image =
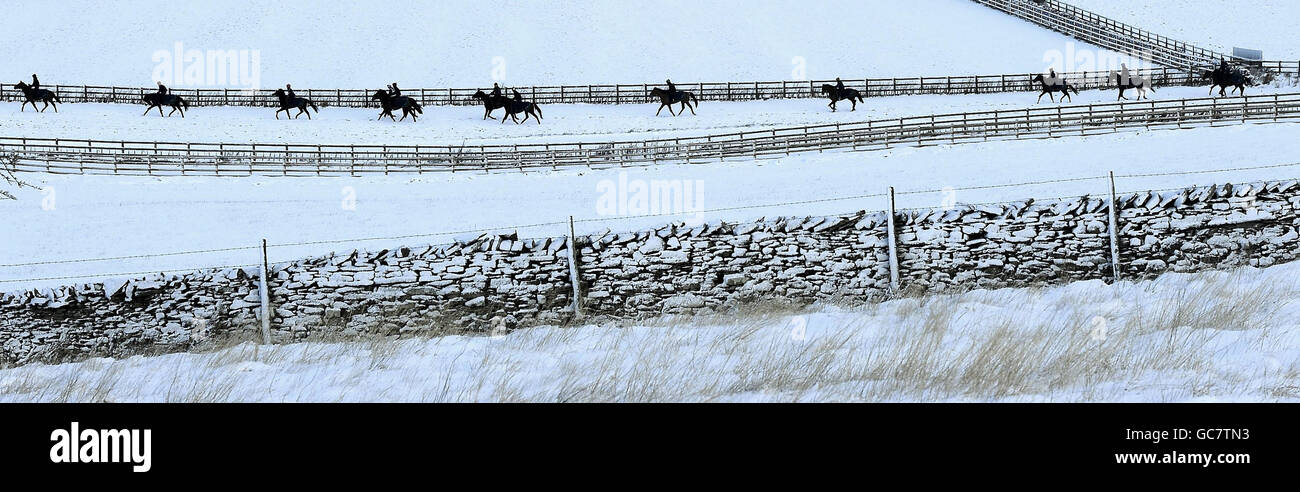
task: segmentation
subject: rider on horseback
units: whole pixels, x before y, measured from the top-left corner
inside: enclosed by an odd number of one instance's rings
[[[491,97],[498,98],[502,97],[501,86],[500,88],[499,84],[494,82],[494,86],[491,92]]]
[[[1221,58],[1221,62],[1219,68],[1217,69],[1218,73],[1222,74],[1226,74],[1230,73],[1230,67],[1225,58]]]
[[[667,90],[671,100],[675,101],[679,99],[678,91],[677,91],[674,83],[670,79],[666,79],[666,83],[668,87]]]
[[[296,95],[290,84],[286,84],[287,95],[289,101],[292,101],[296,99]]]
[[[843,97],[845,90],[845,86],[841,79],[838,76],[836,79],[836,84],[837,94]]]
[[[40,84],[39,79],[38,79],[36,74],[32,74],[32,82],[33,80],[31,87],[34,89],[40,89]]]
[[[390,92],[393,97],[399,97],[401,96],[401,92],[396,83],[395,82],[390,85]]]
[[[158,82],[158,87],[157,94],[161,95],[165,95],[164,96],[168,94],[168,88],[160,82]]]
[[[522,98],[520,93],[515,89],[512,88],[513,96],[513,100],[516,102],[522,102]]]

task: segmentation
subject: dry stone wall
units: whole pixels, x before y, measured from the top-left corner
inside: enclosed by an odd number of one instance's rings
[[[861,212],[848,216],[762,219],[751,223],[670,224],[650,231],[579,236],[577,246],[584,314],[629,319],[672,313],[724,312],[749,302],[768,300],[802,304],[818,301],[873,301],[889,296],[887,214]],[[484,330],[570,322],[572,298],[567,238],[520,239],[514,235],[487,235],[449,245],[340,254],[273,266],[269,280],[274,340],[295,341],[315,334],[386,335],[418,334],[450,329]],[[260,310],[257,270],[227,269],[6,293],[0,296],[0,358],[9,363],[180,350],[215,336],[258,333]],[[1076,198],[897,212],[896,225],[901,284],[906,291],[927,292],[1034,285],[1111,277],[1108,199],[1101,197]],[[1122,277],[1143,278],[1169,271],[1185,272],[1244,265],[1267,266],[1297,258],[1300,184],[1289,181],[1197,187],[1169,192],[1131,194],[1118,198]]]

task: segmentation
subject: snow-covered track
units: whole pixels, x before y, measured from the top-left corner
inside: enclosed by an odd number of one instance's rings
[[[826,150],[873,150],[902,146],[917,146],[1015,139],[1094,135],[1134,128],[1179,128],[1208,125],[1293,121],[1300,118],[1300,92],[1254,96],[1029,107],[1023,109],[929,115],[690,137],[646,140],[498,145],[326,145],[113,141],[0,137],[0,154],[17,155],[16,171],[55,173],[172,176],[313,176],[470,171],[519,170],[568,166],[607,167],[646,165],[661,162],[695,162],[733,158],[756,158]]]
[[[909,95],[956,95],[1038,91],[1041,85],[1031,79],[1037,74],[1014,74],[934,76],[844,79],[846,87],[856,89],[866,97],[883,97]],[[834,85],[834,80],[798,81],[704,82],[677,84],[679,89],[691,92],[703,101],[747,101],[756,100],[826,98],[820,89],[823,84]],[[525,99],[542,104],[641,104],[655,102],[650,93],[655,84],[595,84],[585,85],[517,87]],[[207,89],[172,88],[171,92],[184,98],[193,106],[227,106],[276,107],[278,103],[271,90]],[[156,92],[155,88],[74,85],[52,85],[43,87],[56,93],[62,102],[140,104],[143,96]],[[324,107],[378,108],[371,89],[298,89],[296,94]],[[426,88],[404,90],[404,94],[416,98],[423,105],[481,105],[473,96],[478,88]],[[1204,86],[1199,72],[1167,67],[1132,70],[1133,75],[1147,78],[1156,86]],[[1080,90],[1114,88],[1107,72],[1062,72],[1061,77]],[[1287,76],[1300,76],[1300,61],[1265,61],[1250,65],[1265,73]],[[0,84],[0,100],[11,102],[21,101],[22,94],[12,84]]]
[[[1130,55],[1148,58],[1160,65],[1186,69],[1212,64],[1221,59],[1233,57],[1149,32],[1056,0],[972,0],[978,3],[1085,42]]]

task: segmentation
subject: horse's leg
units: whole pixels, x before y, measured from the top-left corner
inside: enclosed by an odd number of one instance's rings
[[[660,115],[663,108],[664,108],[664,105],[661,101],[661,105],[659,108],[656,112],[656,116],[658,116]]]
[[[279,120],[278,115],[281,111],[285,111],[285,109],[283,107],[275,112],[275,119]]]
[[[56,113],[58,113],[57,104],[53,102],[50,102],[51,106],[52,106]]]
[[[856,103],[857,101],[853,99],[850,99],[851,105],[851,111],[855,111],[856,109]]]
[[[535,116],[534,119],[536,123],[540,125],[541,116],[539,111],[538,113],[533,116]],[[536,110],[536,107],[533,108]]]
[[[697,115],[694,110],[694,105],[692,104],[687,104],[686,107],[691,110],[693,116]]]
[[[157,107],[159,111],[160,115],[160,117],[162,117],[164,116],[162,108],[160,103]]]
[[[1036,103],[1041,103],[1041,96],[1046,94],[1048,93],[1044,91],[1043,93],[1040,93],[1040,96],[1038,96]]]

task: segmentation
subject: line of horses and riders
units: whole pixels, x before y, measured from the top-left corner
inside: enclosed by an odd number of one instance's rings
[[[510,89],[512,96],[506,96],[499,84],[494,83],[491,91],[478,90],[472,97],[484,106],[484,120],[497,118],[491,114],[498,109],[503,109],[502,124],[507,118],[519,125],[531,117],[540,125],[543,113],[537,103],[524,100],[518,89]],[[423,107],[415,98],[403,95],[397,84],[393,83],[370,95],[381,107],[379,120],[386,116],[395,121],[405,120],[409,115],[414,123],[423,112]],[[1250,72],[1231,67],[1224,58],[1216,69],[1203,71],[1200,78],[1210,82],[1210,96],[1218,87],[1220,96],[1228,96],[1225,90],[1230,88],[1239,95],[1244,95],[1245,87],[1255,83]],[[656,116],[665,108],[675,117],[689,110],[694,116],[700,100],[692,92],[679,90],[669,78],[665,88],[653,88],[649,95],[660,102]],[[1118,89],[1117,100],[1128,100],[1124,92],[1135,88],[1138,100],[1149,99],[1148,93],[1156,92],[1151,78],[1130,73],[1126,65],[1121,64],[1121,70],[1108,72],[1107,82]],[[182,119],[190,104],[181,96],[171,93],[165,85],[159,82],[157,91],[141,97],[147,105],[144,116],[157,107],[160,116],[171,116],[179,111]],[[296,95],[290,84],[272,93],[279,103],[275,118],[283,111],[291,120],[306,114],[310,121],[312,111],[320,112],[314,101]],[[1062,102],[1072,102],[1071,93],[1078,95],[1078,90],[1052,68],[1047,75],[1037,74],[1030,80],[1041,88],[1036,103],[1045,95],[1054,103],[1058,92]],[[43,103],[38,113],[52,107],[58,112],[57,104],[62,102],[54,91],[42,89],[38,76],[33,73],[31,85],[21,81],[14,86],[25,95],[21,111],[30,103],[35,110],[37,103]],[[822,84],[821,93],[830,100],[828,107],[835,113],[838,102],[849,101],[854,112],[858,102],[866,103],[860,90],[847,87],[838,76],[835,84]],[[403,116],[398,120],[394,110],[401,110]],[[170,107],[172,111],[164,115],[163,106]]]
[[[1225,59],[1221,59],[1218,67],[1213,70],[1202,71],[1200,79],[1211,82],[1209,95],[1213,95],[1214,89],[1218,87],[1220,96],[1228,96],[1224,89],[1231,88],[1240,95],[1244,95],[1245,86],[1254,85],[1254,79],[1250,72],[1232,67]],[[1118,89],[1117,100],[1129,100],[1124,94],[1128,89],[1136,89],[1137,100],[1149,99],[1148,92],[1152,93],[1156,92],[1150,77],[1131,74],[1125,64],[1121,64],[1121,70],[1108,72],[1107,81]],[[1051,101],[1055,102],[1055,94],[1060,93],[1062,102],[1071,101],[1070,93],[1078,94],[1078,90],[1051,68],[1049,75],[1037,74],[1030,81],[1039,84],[1041,91],[1036,102],[1041,102],[1041,97],[1047,95]]]

